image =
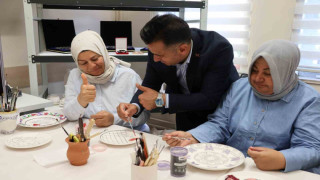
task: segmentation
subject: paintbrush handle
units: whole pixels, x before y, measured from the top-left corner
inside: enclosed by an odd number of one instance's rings
[[[144,164],[144,166],[148,166],[148,164],[151,159],[151,155],[152,157],[151,153],[146,160]]]
[[[91,130],[95,122],[95,120],[94,119],[90,119],[89,122],[89,124],[85,133],[85,137],[88,138],[89,138]]]
[[[149,165],[151,166],[156,164],[159,157],[159,154],[156,154],[155,158],[153,160],[152,164]]]
[[[64,131],[69,137],[69,134],[68,133],[62,125],[60,121],[56,118],[56,120]]]
[[[83,121],[81,117],[80,117],[78,121],[79,123],[80,138],[80,141],[83,142],[85,141],[84,130],[83,125]]]
[[[145,155],[147,159],[149,154],[148,149],[146,139],[144,134],[142,134],[142,136],[144,147],[143,146],[144,150],[143,148]]]
[[[174,136],[170,138],[172,138],[182,140],[190,140],[190,138],[180,137]]]
[[[91,139],[101,134],[101,132],[97,132],[99,133],[96,133],[91,136],[90,135],[90,139]]]
[[[133,118],[129,117],[127,119],[130,126],[133,132],[134,136],[136,136],[135,132],[132,125],[132,119]]]

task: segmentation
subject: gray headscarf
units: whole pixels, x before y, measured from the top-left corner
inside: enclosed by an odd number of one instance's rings
[[[285,40],[272,40],[265,43],[257,49],[253,55],[252,61],[249,68],[249,78],[251,75],[252,69],[254,62],[262,56],[266,61],[269,66],[272,78],[273,84],[273,95],[266,95],[259,93],[252,85],[250,81],[250,83],[254,91],[255,95],[262,99],[270,100],[274,101],[280,99],[287,94],[296,86],[298,82],[298,78],[295,72],[299,64],[300,58],[300,52],[298,47],[293,43],[289,41]]]
[[[115,70],[116,64],[120,64],[129,68],[131,64],[120,60],[114,57],[108,55],[105,44],[99,34],[93,31],[88,30],[80,33],[76,36],[74,38],[71,44],[71,53],[73,58],[81,72],[85,74],[87,78],[90,83],[99,84],[103,84],[109,81],[113,76]],[[81,70],[78,65],[78,57],[81,52],[87,50],[89,50],[103,56],[105,66],[104,73],[98,76],[94,76],[87,74],[82,71]]]

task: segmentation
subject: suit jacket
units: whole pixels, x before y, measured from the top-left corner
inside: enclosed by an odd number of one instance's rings
[[[176,113],[176,126],[177,130],[189,130],[207,121],[207,115],[213,113],[219,103],[222,96],[227,90],[231,84],[239,78],[239,76],[233,64],[233,50],[232,46],[224,37],[213,31],[204,31],[197,29],[191,29],[193,44],[192,54],[186,73],[187,84],[190,94],[183,94],[176,73],[176,66],[168,66],[160,62],[154,62],[153,58],[153,54],[149,51],[149,59],[147,65],[146,74],[144,79],[142,85],[153,89],[159,91],[163,82],[167,85],[166,91],[169,95],[169,109],[163,108],[162,112]],[[143,109],[143,106],[139,102],[138,97],[143,91],[137,91],[132,99],[131,103],[137,103],[140,107],[140,113]]]

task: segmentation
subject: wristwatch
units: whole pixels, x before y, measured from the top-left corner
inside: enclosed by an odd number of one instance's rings
[[[162,99],[162,94],[160,93],[158,93],[157,99],[155,101],[156,106],[158,107],[162,107],[164,104],[163,97]]]

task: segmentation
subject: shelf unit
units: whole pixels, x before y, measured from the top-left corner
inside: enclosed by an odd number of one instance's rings
[[[65,54],[53,52],[45,51],[43,51],[39,53],[31,56],[32,63],[43,63],[62,62],[74,62],[73,58],[72,58],[71,54]],[[127,62],[146,62],[148,54],[147,53],[143,53],[139,54],[137,53],[129,52],[129,54],[123,54],[121,55],[114,52],[108,52],[110,56],[113,56],[118,58]],[[139,48],[135,47],[136,51],[139,52],[141,48]]]
[[[44,9],[68,9],[91,10],[115,10],[146,11],[168,11],[179,12],[179,17],[184,18],[184,8],[196,8],[200,9],[200,29],[206,30],[207,20],[207,0],[196,1],[172,0],[165,1],[165,0],[152,1],[148,0],[71,0],[23,0],[27,43],[28,61],[30,84],[30,90],[32,95],[45,97],[48,92],[48,81],[46,63],[55,62],[73,62],[71,54],[63,54],[43,51],[45,48],[41,22],[39,23],[43,16],[41,11]],[[147,53],[142,54],[116,55],[110,53],[110,54],[129,62],[142,62],[147,61]],[[37,74],[37,63],[41,63],[41,73],[44,90],[39,93]]]

